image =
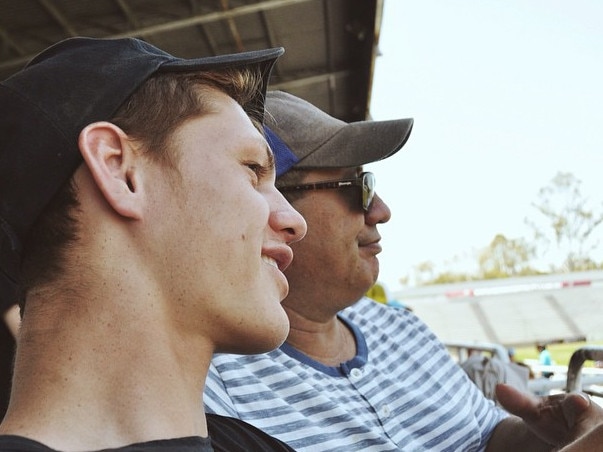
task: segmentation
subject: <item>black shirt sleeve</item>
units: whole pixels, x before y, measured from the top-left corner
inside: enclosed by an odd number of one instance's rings
[[[293,449],[283,442],[269,435],[255,427],[239,419],[211,414],[206,414],[208,429],[213,448],[216,452],[259,451],[293,451]]]

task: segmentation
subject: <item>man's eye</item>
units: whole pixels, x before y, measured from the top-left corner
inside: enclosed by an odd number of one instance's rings
[[[253,172],[257,174],[260,170],[261,169],[261,165],[252,163],[247,164],[247,165],[249,169],[250,168]]]
[[[268,168],[258,163],[248,163],[247,166],[256,176],[259,179],[263,177],[268,172]]]

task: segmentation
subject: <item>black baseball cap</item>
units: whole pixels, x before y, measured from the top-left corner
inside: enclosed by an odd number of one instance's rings
[[[21,243],[23,238],[56,193],[83,161],[78,146],[78,138],[82,129],[91,123],[110,119],[124,102],[153,74],[172,72],[202,72],[234,67],[257,66],[263,74],[263,85],[248,107],[262,113],[270,73],[277,58],[284,53],[284,49],[278,48],[190,59],[177,58],[139,39],[99,39],[79,37],[64,40],[50,47],[32,59],[24,69],[0,83],[0,296],[16,299],[21,259]]]
[[[310,169],[355,167],[387,158],[399,151],[409,138],[413,125],[413,118],[378,121],[360,121],[348,123],[331,116],[307,101],[283,91],[276,90],[267,92],[266,101],[266,114],[264,126],[268,142],[275,154],[277,178],[293,168]]]

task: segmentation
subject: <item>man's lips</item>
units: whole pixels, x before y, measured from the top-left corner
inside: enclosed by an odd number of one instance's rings
[[[371,250],[372,253],[377,254],[381,252],[382,251],[382,247],[380,243],[381,238],[376,238],[378,239],[368,241],[364,241],[359,243],[359,247],[364,249]]]
[[[286,245],[275,247],[262,249],[262,260],[272,266],[278,268],[282,272],[290,265],[293,259],[293,253],[290,247]]]

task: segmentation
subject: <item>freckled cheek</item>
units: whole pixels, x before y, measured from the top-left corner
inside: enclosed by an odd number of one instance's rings
[[[257,192],[254,196],[249,196],[245,198],[245,202],[239,198],[237,203],[232,203],[229,212],[228,216],[223,223],[223,228],[231,230],[231,239],[237,240],[241,243],[252,243],[256,240],[260,246],[270,222],[270,207],[263,198],[259,198]]]

